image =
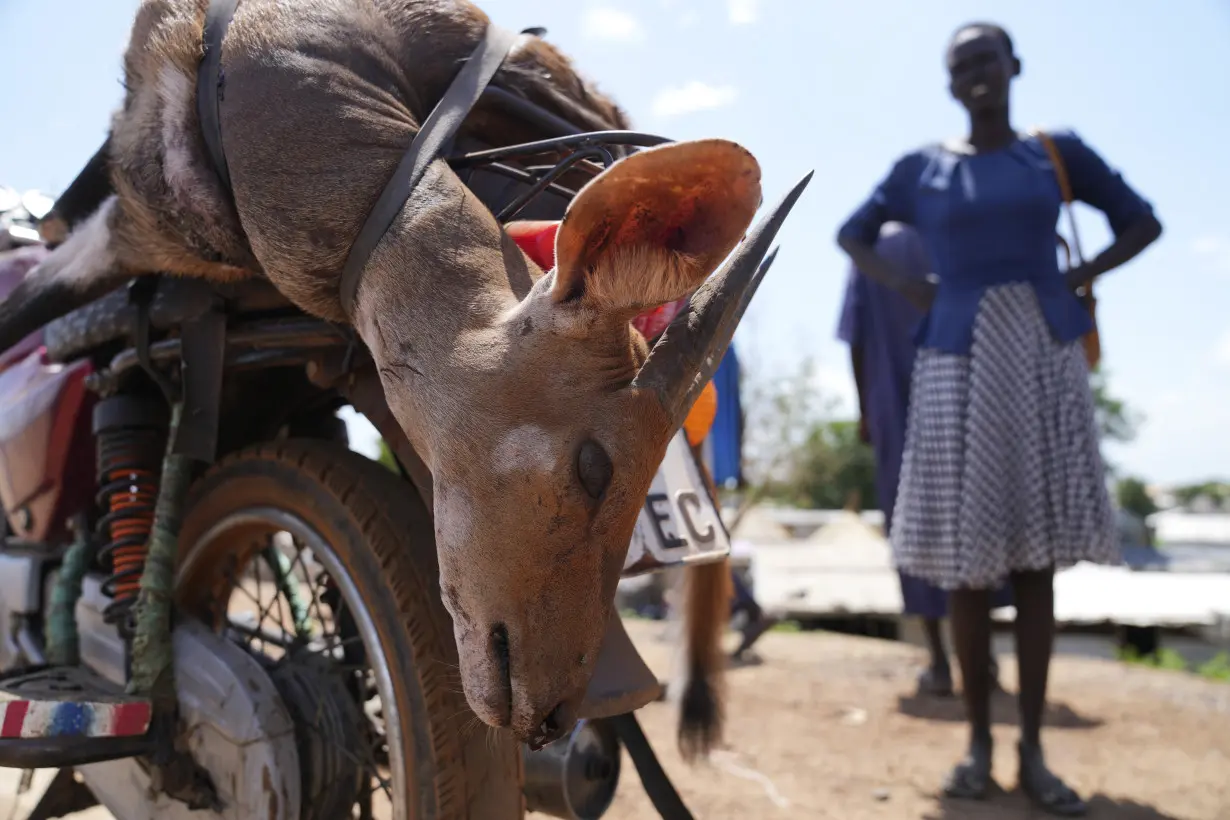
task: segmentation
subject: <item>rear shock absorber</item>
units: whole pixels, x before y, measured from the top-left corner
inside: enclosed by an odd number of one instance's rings
[[[104,612],[106,622],[115,625],[126,640],[132,636],[131,612],[138,593],[151,531],[158,491],[158,479],[167,432],[168,416],[166,407],[154,399],[122,395],[101,400],[94,408],[93,429],[97,445],[97,503],[104,512],[96,527],[103,544],[99,554],[111,573],[102,589],[112,600]]]

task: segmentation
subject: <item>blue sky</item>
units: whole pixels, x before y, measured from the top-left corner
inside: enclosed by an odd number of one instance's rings
[[[807,353],[818,358],[820,384],[852,411],[848,356],[832,337],[846,266],[831,239],[836,227],[901,153],[921,143],[961,132],[961,112],[947,96],[941,55],[947,38],[957,25],[991,14],[1012,33],[1025,68],[1013,94],[1017,125],[1072,126],[1154,203],[1167,235],[1141,258],[1099,283],[1100,319],[1111,388],[1147,416],[1137,441],[1108,454],[1127,471],[1161,483],[1230,475],[1230,49],[1230,3],[1214,0],[1164,4],[1148,0],[1002,0],[992,5],[965,0],[837,2],[833,0],[578,0],[488,0],[481,5],[496,21],[510,27],[539,26],[632,115],[635,127],[679,139],[721,135],[744,143],[761,161],[769,201],[810,168],[817,175],[781,233],[782,251],[737,337],[743,358],[763,374],[787,372]],[[5,124],[0,129],[0,184],[59,192],[102,140],[111,109],[120,101],[120,60],[136,0],[1,0],[0,5],[0,71]],[[1079,216],[1085,246],[1095,252],[1108,238],[1101,215],[1084,209]]]

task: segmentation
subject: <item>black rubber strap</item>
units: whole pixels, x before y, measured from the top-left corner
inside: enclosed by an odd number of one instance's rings
[[[340,282],[340,296],[342,308],[348,317],[352,316],[355,296],[365,267],[371,255],[429,166],[452,139],[507,55],[519,35],[490,23],[483,39],[471,55],[425,121],[384,189],[351,247],[342,272]]]
[[[222,135],[220,117],[220,105],[222,94],[222,71],[221,62],[223,41],[239,0],[210,0],[206,13],[203,41],[203,55],[197,78],[197,107],[201,130],[211,160],[228,196],[233,196],[228,166],[222,146]]]
[[[687,808],[663,769],[633,713],[625,713],[608,719],[631,758],[649,798],[663,820],[693,820],[693,816]]]

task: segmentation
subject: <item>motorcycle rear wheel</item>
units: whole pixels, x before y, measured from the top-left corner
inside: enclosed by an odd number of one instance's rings
[[[181,608],[220,629],[233,629],[227,603],[238,588],[236,569],[269,555],[278,533],[289,533],[296,544],[309,543],[313,562],[326,570],[349,613],[356,646],[361,637],[363,658],[370,663],[370,681],[379,696],[384,733],[379,747],[388,779],[373,769],[375,784],[385,790],[394,818],[409,820],[520,820],[524,815],[521,754],[516,742],[479,724],[462,695],[451,621],[441,602],[431,517],[413,487],[379,464],[332,442],[292,440],[249,448],[229,456],[206,472],[193,486],[181,529],[177,597]],[[358,816],[371,816],[371,799]],[[305,807],[319,795],[303,794]]]

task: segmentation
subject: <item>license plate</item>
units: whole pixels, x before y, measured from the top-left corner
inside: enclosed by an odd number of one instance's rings
[[[626,578],[682,564],[717,561],[730,554],[729,538],[703,480],[684,433],[680,430],[671,441],[639,515],[622,574]]]

